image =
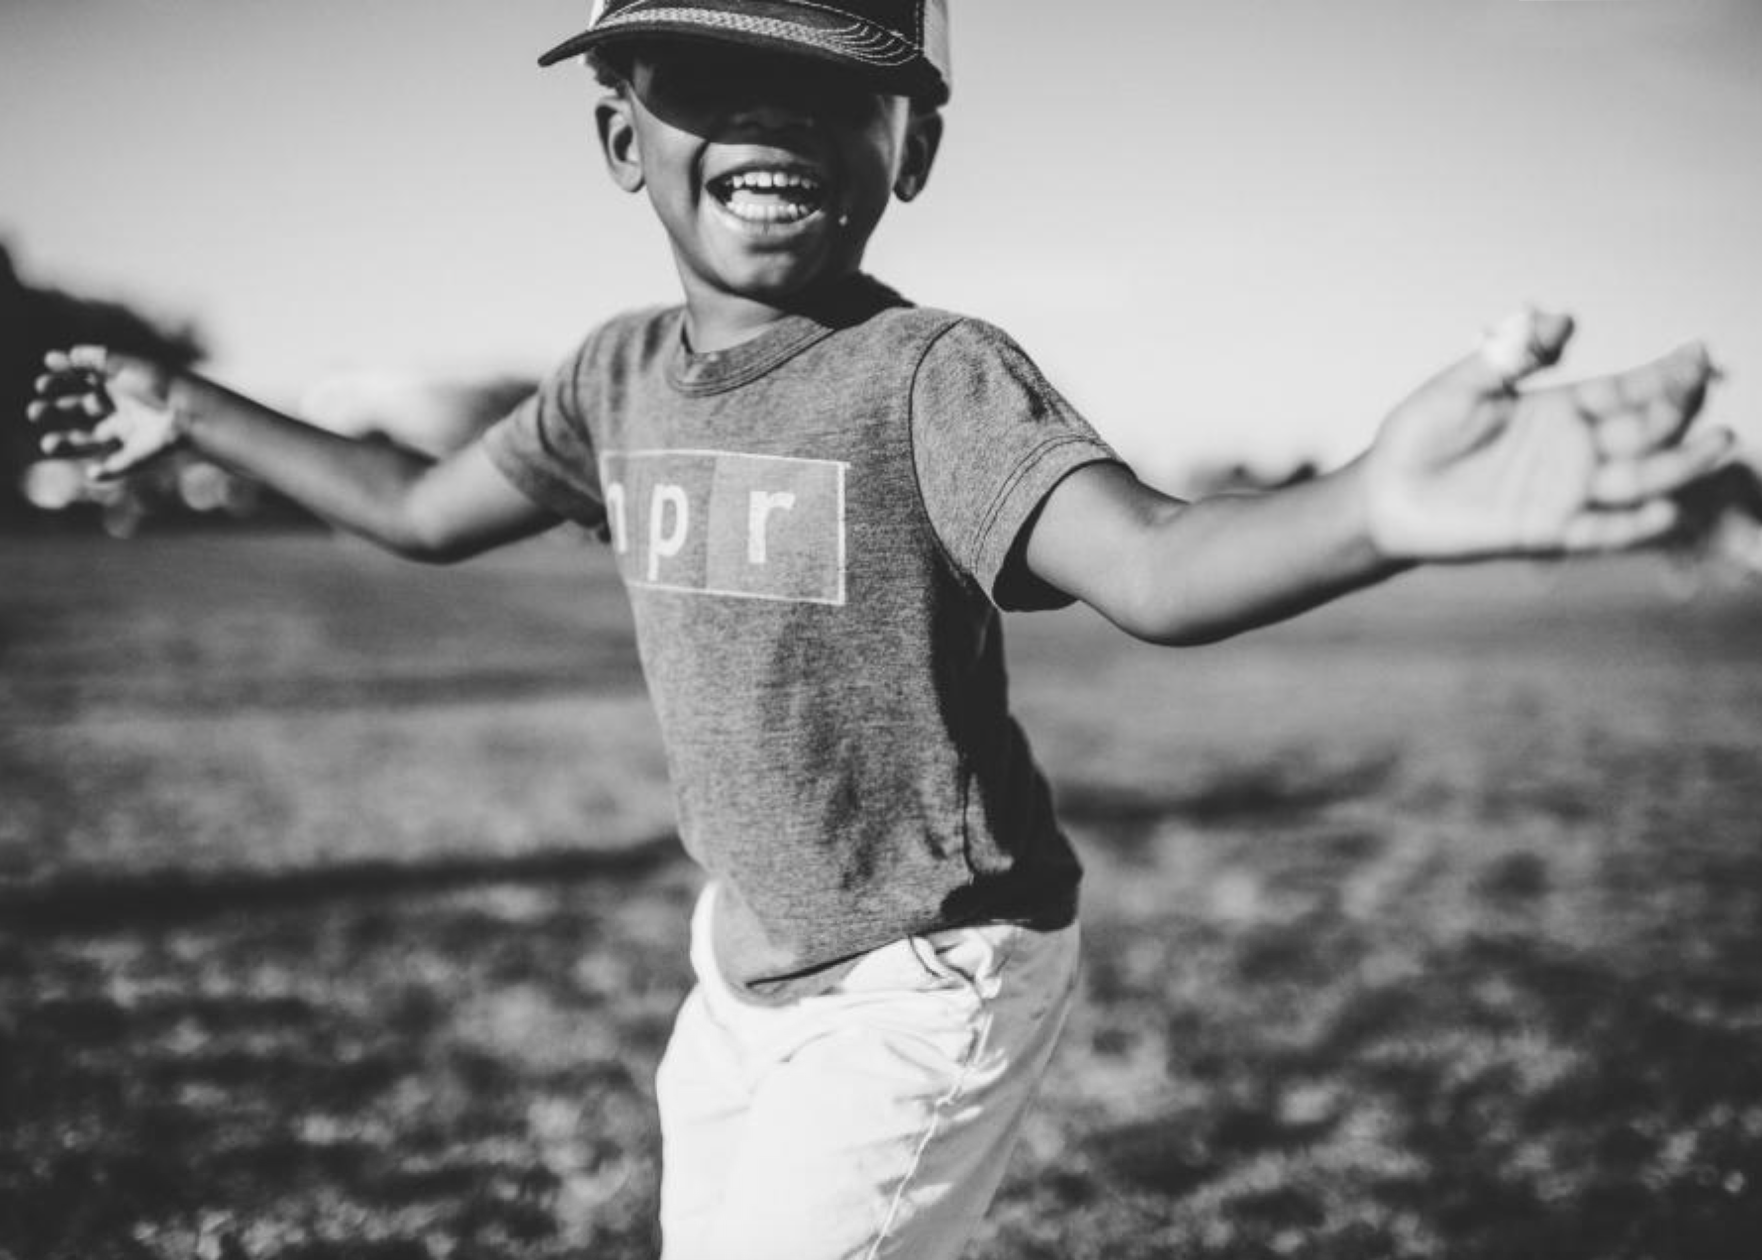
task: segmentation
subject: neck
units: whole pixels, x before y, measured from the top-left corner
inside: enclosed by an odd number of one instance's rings
[[[853,273],[823,283],[806,292],[777,301],[726,292],[688,281],[685,286],[686,324],[685,329],[691,350],[698,353],[712,353],[725,350],[758,336],[782,320],[799,314],[824,318],[837,308],[838,294],[853,279]]]

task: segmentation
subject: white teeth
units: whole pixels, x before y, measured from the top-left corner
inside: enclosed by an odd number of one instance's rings
[[[726,208],[740,220],[755,223],[776,223],[801,221],[816,212],[813,207],[796,204],[772,204],[737,199],[727,203]]]
[[[716,199],[741,222],[759,225],[788,224],[803,221],[818,212],[822,190],[820,182],[811,175],[797,171],[769,168],[752,168],[723,177],[715,185]]]
[[[760,189],[791,188],[812,190],[818,187],[817,181],[795,172],[768,170],[748,170],[728,177],[728,185],[734,189]]]

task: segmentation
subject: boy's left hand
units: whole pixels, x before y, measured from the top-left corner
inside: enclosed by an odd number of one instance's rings
[[[1689,345],[1645,366],[1610,376],[1519,393],[1516,380],[1557,360],[1573,328],[1566,316],[1528,312],[1501,327],[1483,349],[1428,382],[1392,412],[1362,466],[1370,538],[1384,555],[1397,560],[1466,560],[1503,555],[1549,555],[1628,548],[1661,538],[1677,524],[1674,493],[1723,467],[1733,451],[1732,433],[1722,428],[1686,434],[1716,373],[1701,345]]]

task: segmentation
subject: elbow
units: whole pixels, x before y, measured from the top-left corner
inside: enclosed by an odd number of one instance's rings
[[[1151,645],[1175,648],[1207,646],[1232,637],[1246,627],[1219,613],[1214,600],[1208,600],[1188,551],[1180,545],[1187,536],[1192,505],[1171,501],[1158,503],[1143,522],[1119,547],[1113,561],[1085,575],[1096,598],[1088,601],[1123,632]]]
[[[477,550],[448,537],[416,533],[401,535],[393,539],[386,540],[386,544],[393,553],[403,559],[430,566],[449,566],[465,560],[476,554]]]
[[[1156,646],[1172,648],[1193,648],[1213,645],[1234,637],[1236,631],[1230,629],[1180,626],[1172,628],[1160,627],[1142,631],[1127,631],[1141,640]]]
[[[1206,616],[1196,608],[1196,601],[1177,585],[1165,582],[1139,582],[1121,598],[1099,607],[1099,611],[1121,630],[1135,638],[1156,646],[1179,648],[1208,646],[1232,638],[1246,627],[1218,618]]]
[[[1238,628],[1214,625],[1182,618],[1168,619],[1127,619],[1114,618],[1114,623],[1127,633],[1142,641],[1156,646],[1174,648],[1189,648],[1213,645],[1234,637],[1239,632]]]
[[[391,546],[390,550],[397,556],[402,559],[424,565],[442,567],[451,565],[469,557],[461,550],[415,543],[400,543]]]
[[[376,541],[399,558],[429,566],[448,566],[467,559],[481,549],[473,547],[455,531],[448,529],[444,522],[428,519],[407,505],[380,531]]]

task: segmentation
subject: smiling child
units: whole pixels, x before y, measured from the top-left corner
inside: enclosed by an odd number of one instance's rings
[[[544,63],[585,55],[608,89],[594,114],[612,182],[649,199],[676,260],[684,303],[611,319],[482,440],[443,460],[329,435],[186,373],[92,348],[52,356],[31,414],[53,426],[44,448],[114,477],[181,443],[269,483],[342,526],[416,559],[455,560],[571,519],[605,540],[622,572],[667,748],[682,841],[709,876],[692,922],[695,987],[683,1006],[657,1082],[664,1146],[662,1225],[667,1260],[952,1259],[990,1202],[1077,983],[1079,868],[1007,699],[999,611],[1087,603],[1129,633],[1161,644],[1207,643],[1293,614],[1422,562],[1633,547],[1671,530],[1674,492],[1720,467],[1731,443],[1722,430],[1688,435],[1712,372],[1699,346],[1617,376],[1520,393],[1518,381],[1559,357],[1571,321],[1531,311],[1393,409],[1370,451],[1340,471],[1273,494],[1183,503],[1141,483],[1002,331],[972,318],[913,305],[861,271],[866,246],[890,202],[922,193],[936,161],[949,85],[945,5],[937,0],[610,0]]]

